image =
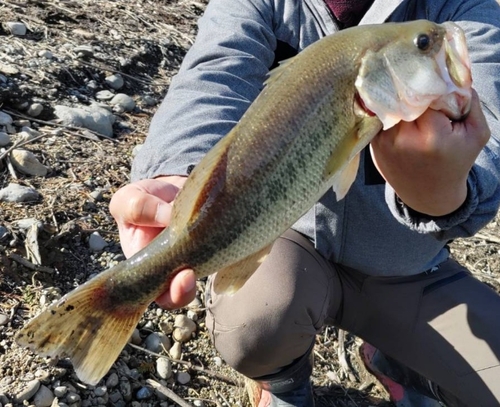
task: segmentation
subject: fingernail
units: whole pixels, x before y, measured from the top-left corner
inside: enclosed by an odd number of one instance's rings
[[[171,205],[166,203],[160,203],[157,208],[155,220],[158,224],[166,227],[170,224],[171,214]]]
[[[181,272],[185,275],[183,275],[183,280],[182,289],[184,293],[189,293],[196,289],[196,282],[195,278],[188,278],[188,276],[191,272],[191,270],[185,270]]]

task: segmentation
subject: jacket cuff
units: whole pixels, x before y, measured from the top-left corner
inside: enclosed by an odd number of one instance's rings
[[[389,208],[394,217],[402,224],[419,233],[427,234],[428,233],[434,233],[444,231],[465,222],[477,208],[479,200],[476,185],[476,180],[473,171],[471,171],[467,181],[467,196],[465,202],[457,209],[453,212],[449,214],[441,216],[433,216],[421,213],[412,209],[403,202],[397,195],[391,186],[387,182],[385,189],[385,198]]]

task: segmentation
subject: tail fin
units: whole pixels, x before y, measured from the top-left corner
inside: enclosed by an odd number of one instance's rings
[[[20,345],[26,347],[42,356],[61,357],[70,357],[77,375],[85,383],[96,385],[109,370],[126,344],[148,304],[140,303],[132,307],[129,302],[125,307],[115,307],[111,310],[102,299],[104,278],[98,276],[68,294],[32,320],[16,335],[16,342]]]

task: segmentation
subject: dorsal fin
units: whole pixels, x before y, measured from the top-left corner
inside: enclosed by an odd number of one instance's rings
[[[264,83],[267,86],[271,85],[272,83],[277,81],[278,79],[287,68],[294,62],[295,58],[296,57],[293,57],[286,59],[279,62],[279,65],[270,71],[267,78]]]

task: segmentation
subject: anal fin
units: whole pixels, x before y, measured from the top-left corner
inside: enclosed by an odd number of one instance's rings
[[[225,268],[218,271],[215,278],[213,287],[216,294],[233,294],[238,291],[264,261],[271,249],[272,244],[267,246],[255,253]]]

